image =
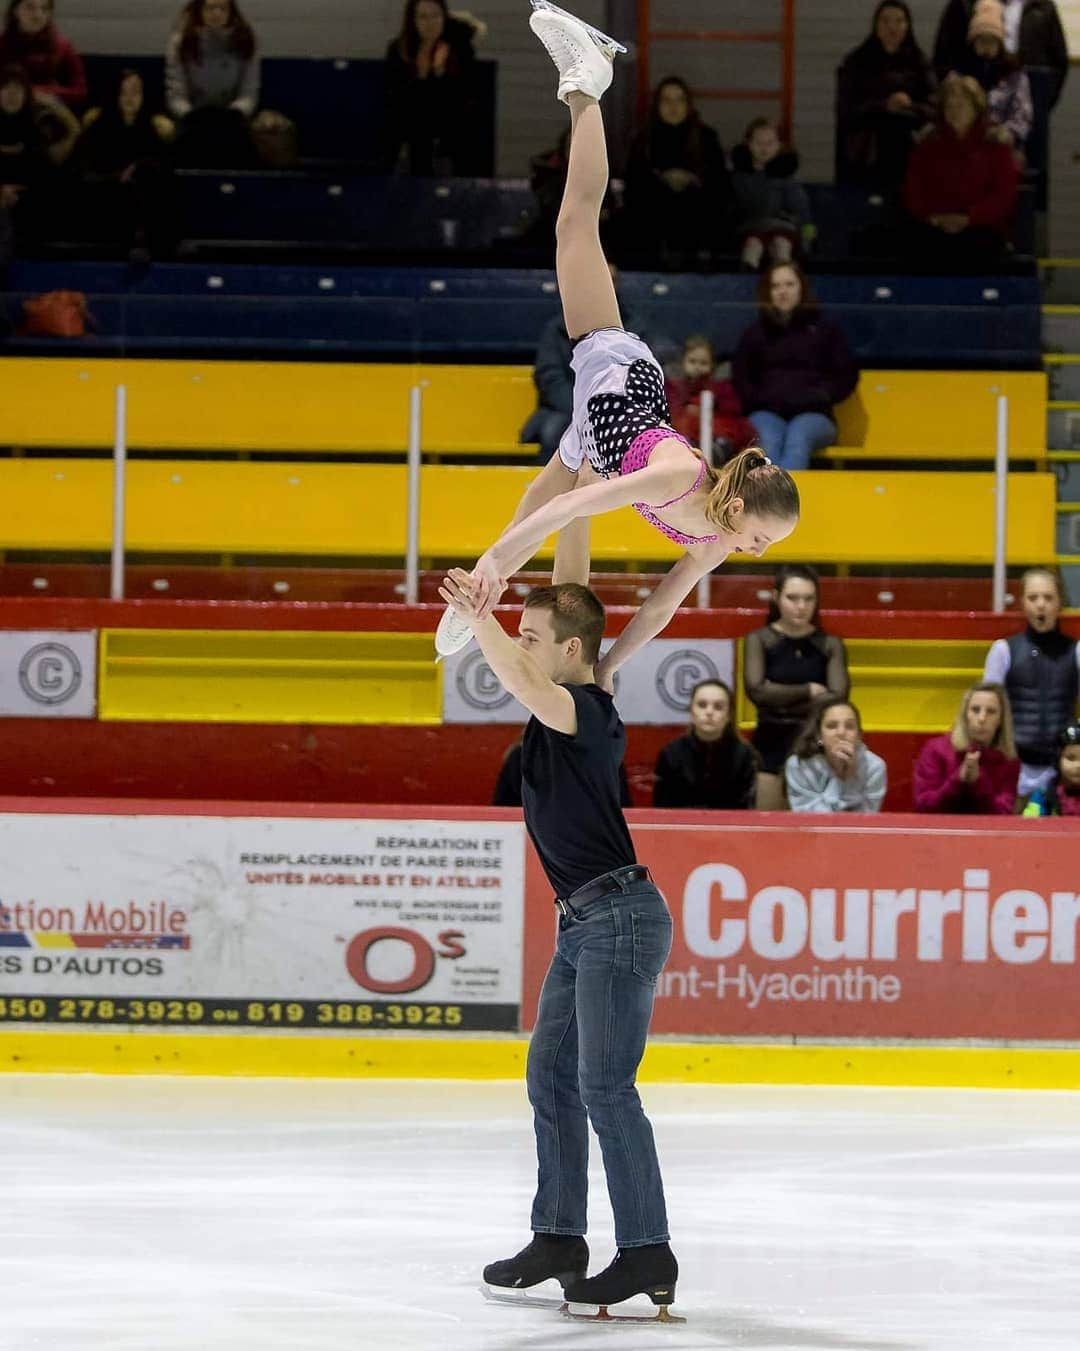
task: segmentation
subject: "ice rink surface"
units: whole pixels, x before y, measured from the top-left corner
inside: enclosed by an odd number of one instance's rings
[[[1,1077],[0,1128],[6,1167],[0,1259],[0,1347],[26,1351],[525,1351],[736,1347],[778,1351],[1077,1351],[1080,1338],[1080,1094],[649,1086],[643,1092],[656,1126],[681,1277],[675,1309],[690,1320],[681,1328],[569,1324],[555,1313],[487,1305],[476,1290],[484,1262],[514,1253],[525,1242],[534,1171],[531,1122],[520,1084]],[[612,1230],[595,1148],[590,1242],[596,1271],[612,1256]]]

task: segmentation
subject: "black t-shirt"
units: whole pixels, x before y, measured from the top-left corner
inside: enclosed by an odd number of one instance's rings
[[[636,856],[620,803],[619,771],[626,745],[625,731],[611,695],[596,685],[564,685],[575,701],[578,729],[573,736],[553,730],[534,717],[526,725],[522,746],[522,796],[525,824],[556,896],[565,897],[604,873],[636,863]]]

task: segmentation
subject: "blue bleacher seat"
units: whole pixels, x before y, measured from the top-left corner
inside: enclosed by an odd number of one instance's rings
[[[552,272],[516,269],[320,267],[219,264],[160,264],[137,272],[116,264],[20,261],[12,266],[9,282],[14,317],[22,297],[62,287],[86,292],[98,331],[81,341],[86,350],[265,352],[366,357],[532,360],[539,331],[559,306]],[[822,305],[844,329],[861,364],[872,366],[943,366],[1038,368],[1041,302],[1035,277],[822,276],[812,279]],[[730,351],[754,315],[754,278],[743,275],[696,276],[623,272],[619,286],[626,305],[652,333],[676,340],[694,330],[710,334],[721,351]],[[69,340],[43,339],[29,345],[78,345]]]

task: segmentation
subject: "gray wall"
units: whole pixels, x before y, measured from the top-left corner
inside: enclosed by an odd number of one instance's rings
[[[479,51],[499,61],[498,171],[505,176],[523,176],[531,153],[555,143],[566,116],[553,97],[553,70],[527,27],[527,0],[465,0],[463,5],[487,20],[491,32]],[[844,53],[866,35],[874,0],[797,0],[795,130],[806,178],[828,180],[832,171],[834,71]],[[245,10],[256,26],[267,54],[380,57],[400,21],[400,0],[247,0]],[[58,0],[60,25],[83,51],[148,53],[161,51],[180,0]],[[651,58],[652,75],[680,72],[695,86],[751,89],[776,87],[779,77],[777,50],[761,44],[656,43]],[[1054,120],[1051,249],[1057,254],[1080,253],[1080,70],[1074,71]],[[780,0],[757,0],[752,6],[725,0],[653,0],[653,23],[657,29],[770,29],[779,26]],[[708,100],[702,106],[728,146],[753,115],[776,112],[775,102]],[[931,49],[943,0],[911,0],[916,32],[925,50]],[[568,7],[601,26],[608,8],[625,10],[620,0],[576,0]]]

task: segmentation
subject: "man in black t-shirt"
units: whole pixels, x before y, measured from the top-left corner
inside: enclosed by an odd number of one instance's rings
[[[522,745],[522,799],[526,827],[557,899],[557,946],[543,987],[528,1056],[527,1082],[537,1141],[538,1186],[532,1210],[533,1241],[516,1256],[487,1266],[483,1277],[490,1285],[521,1289],[556,1277],[570,1302],[609,1305],[645,1292],[665,1315],[673,1299],[678,1266],[670,1249],[663,1189],[653,1136],[634,1083],[645,1046],[658,977],[670,950],[673,924],[664,899],[637,860],[619,798],[619,770],[627,739],[611,695],[594,683],[605,616],[602,604],[587,587],[571,583],[535,589],[526,598],[515,643],[492,615],[471,625],[484,657],[505,688],[531,712]],[[588,1121],[600,1141],[616,1232],[617,1256],[604,1272],[588,1280],[586,1233]],[[470,574],[455,568],[440,593],[461,615],[473,621],[477,607]]]

